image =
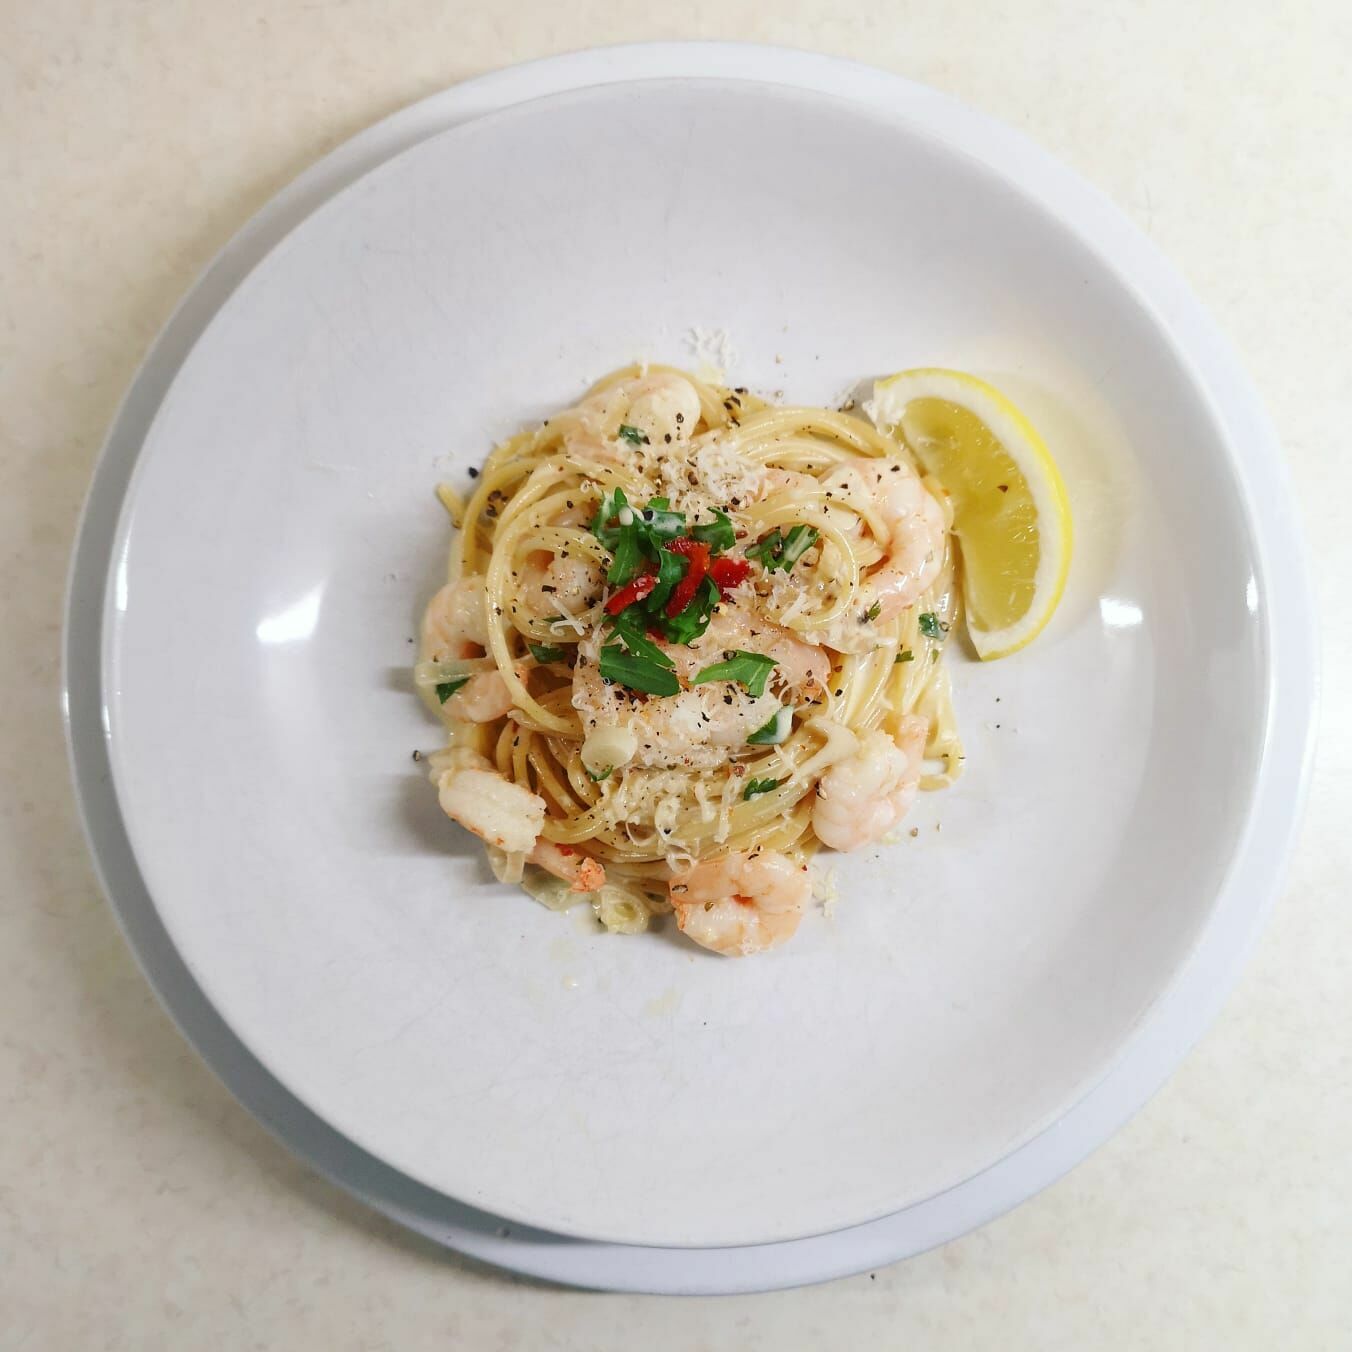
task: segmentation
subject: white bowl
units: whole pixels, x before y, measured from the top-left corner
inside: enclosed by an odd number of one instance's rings
[[[1227,869],[1252,820],[1275,698],[1261,513],[1245,505],[1243,458],[1159,317],[1071,221],[909,120],[767,85],[692,81],[609,86],[531,103],[421,144],[358,183],[289,236],[226,305],[183,367],[146,443],[123,513],[109,598],[104,669],[114,777],[136,854],[166,926],[198,981],[247,1046],[302,1100],[358,1143],[419,1181],[496,1213],[559,1231],[639,1244],[753,1244],[822,1232],[892,1212],[971,1177],[1041,1131],[1107,1073],[1212,916],[1247,887]],[[742,353],[737,380],[802,401],[833,399],[860,376],[926,362],[974,367],[1008,389],[1043,427],[1069,478],[1081,543],[1062,615],[1035,647],[1001,665],[959,667],[958,701],[969,743],[969,778],[915,812],[920,837],[841,863],[841,908],[764,961],[724,963],[660,936],[617,941],[492,885],[407,758],[436,739],[405,682],[413,617],[439,572],[447,528],[430,486],[480,459],[492,439],[572,398],[589,378],[633,356],[682,360],[689,326],[725,327]],[[1290,815],[1265,820],[1285,840]]]

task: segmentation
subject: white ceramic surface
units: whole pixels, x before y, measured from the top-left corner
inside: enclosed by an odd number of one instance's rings
[[[380,169],[294,232],[227,304],[185,366],[152,430],[127,507],[107,653],[115,775],[139,858],[175,943],[244,1043],[311,1107],[369,1150],[420,1181],[497,1213],[568,1233],[647,1244],[749,1244],[807,1236],[896,1211],[971,1177],[1049,1123],[1100,1076],[1177,969],[1207,915],[1248,806],[1266,699],[1255,561],[1221,437],[1162,332],[1094,253],[992,172],[953,157],[907,127],[813,95],[709,83],[619,87],[555,97],[434,139]],[[1084,542],[1060,622],[1016,662],[959,672],[959,707],[971,739],[968,780],[914,814],[921,837],[841,863],[838,917],[809,924],[793,948],[764,963],[720,963],[673,939],[617,942],[489,885],[475,847],[443,823],[408,754],[436,738],[407,694],[408,634],[440,566],[446,526],[430,484],[480,458],[492,439],[572,398],[590,378],[633,355],[680,360],[682,334],[693,324],[726,327],[743,353],[737,380],[808,402],[834,400],[860,374],[934,361],[1008,375],[1065,464]],[[747,167],[709,196],[707,172],[732,143]]]
[[[824,81],[829,82],[833,76],[842,89],[847,83],[853,88],[866,87],[870,78],[887,89],[898,104],[921,104],[926,106],[932,114],[942,114],[938,120],[948,123],[949,130],[962,130],[961,125],[966,115],[922,92],[871,73],[856,72],[829,62],[814,62],[812,58],[792,57],[786,54],[761,54],[761,61],[767,66],[772,66],[776,57],[784,67],[798,65],[801,71],[804,65]],[[1197,982],[1193,982],[1192,999],[1185,1005],[1180,1005],[1179,995],[1183,992],[1176,991],[1169,1005],[1175,1015],[1186,1014],[1185,1018],[1175,1018],[1171,1037],[1167,1031],[1161,1039],[1159,1025],[1149,1031],[1151,1038],[1139,1038],[1133,1046],[1133,1055],[1137,1062],[1134,1066],[1133,1084],[1128,1093],[1137,1096],[1150,1090],[1149,1076],[1177,1055],[1179,1037],[1191,1036],[1190,1032],[1182,1032],[1189,1025],[1195,1025],[1198,1002]],[[1261,460],[1261,427],[1252,426],[1252,408],[1247,406],[1247,398],[1241,388],[1233,388],[1226,392],[1224,381],[1216,378],[1234,374],[1225,370],[1224,352],[1219,357],[1213,352],[1201,354],[1210,361],[1211,367],[1209,374],[1214,389],[1233,396],[1232,404],[1238,404],[1238,414],[1246,415],[1238,420],[1238,426],[1258,437],[1257,446],[1258,458],[1253,458],[1247,469],[1252,478],[1266,474],[1271,483],[1272,465],[1264,466]],[[1013,1186],[1021,1191],[1028,1187],[1030,1176],[1028,1165],[1032,1164],[1032,1175],[1051,1176],[1071,1160],[1064,1149],[1048,1151],[1045,1137],[1022,1153],[1024,1167],[1021,1180]],[[624,70],[634,69],[634,59],[630,57],[621,58],[621,54],[591,54],[591,71],[587,69],[587,58],[573,58],[573,62],[554,62],[554,68],[565,68],[571,64],[573,73],[584,78],[589,74],[603,74],[609,58],[616,57]],[[1187,340],[1194,343],[1194,356],[1198,357],[1198,347],[1206,347],[1204,340],[1212,336],[1203,328],[1200,334],[1197,330],[1198,316],[1187,312],[1186,297],[1173,297],[1176,301],[1173,317],[1177,326],[1193,330],[1186,333]],[[1244,922],[1252,920],[1252,907],[1239,906],[1236,910],[1236,899],[1231,893],[1221,897],[1222,903],[1217,912],[1228,914],[1229,921],[1227,941],[1232,949],[1229,956],[1233,960],[1233,942],[1236,937],[1236,921],[1240,930],[1248,929]],[[1097,1132],[1101,1135],[1114,1124],[1115,1118],[1122,1110],[1120,1098],[1117,1106],[1104,1111],[1106,1085],[1093,1098],[1099,1110],[1087,1116],[1096,1119],[1087,1127],[1091,1134]],[[941,1231],[945,1225],[958,1225],[968,1224],[976,1217],[971,1208],[958,1205],[949,1207],[949,1220],[937,1222],[941,1232],[929,1228],[930,1239],[942,1237]],[[1058,1133],[1074,1152],[1084,1149],[1084,1127],[1086,1123],[1086,1114],[1083,1110],[1089,1101],[1078,1112],[1075,1124],[1078,1132],[1068,1129]],[[1212,941],[1206,954],[1195,955],[1190,970],[1192,976],[1203,975],[1197,969],[1210,967],[1210,979],[1214,981],[1219,973],[1214,960],[1217,955],[1217,944]],[[679,65],[680,55],[673,55],[671,49],[649,49],[647,65],[670,69],[673,62]],[[1000,1181],[1006,1186],[995,1188],[988,1188],[986,1201],[976,1203],[977,1210],[984,1209],[984,1214],[990,1214],[991,1198],[1003,1194],[1011,1202],[1009,1172],[1006,1171],[1006,1178]],[[1063,206],[1077,206],[1082,213],[1087,208],[1083,189],[1079,189],[1080,200],[1076,201],[1070,185],[1064,182],[1059,185],[1063,192]],[[1273,531],[1284,525],[1279,516],[1283,505],[1279,498],[1273,502],[1268,502],[1268,530]],[[1148,1041],[1156,1042],[1151,1055],[1147,1057],[1142,1077],[1141,1055],[1136,1055]],[[922,1229],[914,1228],[909,1238],[899,1238],[900,1244],[916,1245]],[[1167,288],[1161,286],[1159,277],[1151,277],[1150,281],[1156,290],[1155,300],[1159,300],[1162,290],[1167,296]],[[1032,155],[1033,168],[1038,168],[1036,153],[1022,146],[1023,154]],[[1054,184],[1056,176],[1042,161],[1041,169],[1044,174],[1050,173]],[[1290,558],[1279,558],[1279,565],[1287,569],[1291,564]],[[1308,674],[1298,668],[1294,675],[1298,682]],[[1095,210],[1102,210],[1101,204],[1089,202],[1090,214]],[[1121,247],[1128,243],[1139,243],[1128,239],[1117,239],[1116,244]],[[722,49],[716,49],[726,63],[730,53]],[[1117,1087],[1120,1091],[1125,1080],[1119,1074]],[[1214,940],[1219,937],[1214,930],[1218,928],[1213,923],[1211,936]],[[994,134],[990,128],[985,128],[987,140]],[[1293,622],[1298,627],[1302,617],[1297,616]],[[612,65],[609,72],[613,77],[616,67]],[[518,77],[526,73],[514,72],[511,76]],[[1236,416],[1236,408],[1232,408],[1229,413]],[[1277,518],[1275,524],[1271,519],[1275,512]],[[895,1225],[891,1234],[899,1234]],[[1008,142],[1001,149],[1010,150]],[[1248,447],[1252,457],[1253,443]],[[1203,963],[1203,957],[1210,959],[1209,963]],[[1126,227],[1118,223],[1118,227],[1125,231]],[[1249,426],[1245,427],[1245,418],[1249,419]],[[717,64],[711,53],[707,56]],[[686,59],[694,59],[693,53]],[[1003,1205],[996,1200],[995,1206]],[[1036,1187],[1036,1178],[1031,1185]],[[1014,142],[1016,150],[1019,143]],[[491,80],[483,84],[492,84]],[[1209,999],[1201,1003],[1210,1003]]]

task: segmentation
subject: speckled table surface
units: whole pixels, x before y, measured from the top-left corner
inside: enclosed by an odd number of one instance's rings
[[[1345,79],[1352,15],[1344,3],[1078,6],[1047,0],[1008,5],[695,2],[675,11],[612,0],[341,3],[0,2],[0,538],[5,550],[0,861],[0,1347],[795,1348],[1345,1348],[1352,1321],[1352,913],[1346,903],[1352,782],[1352,624],[1345,590],[1352,568],[1346,355],[1352,336],[1352,270],[1344,237],[1352,211],[1352,88]],[[1125,1130],[1065,1180],[995,1224],[922,1258],[853,1279],[779,1295],[681,1300],[566,1293],[502,1275],[406,1235],[312,1174],[253,1122],[180,1040],[133,963],[93,879],[75,821],[58,718],[58,636],[66,561],[92,464],[114,409],[155,332],[201,267],[253,211],[315,157],[393,109],[471,75],[519,60],[606,42],[679,37],[741,38],[812,48],[869,61],[938,87],[1023,130],[1113,196],[1180,266],[1239,348],[1274,417],[1295,474],[1322,607],[1325,697],[1311,804],[1288,890],[1225,1013],[1164,1090]]]

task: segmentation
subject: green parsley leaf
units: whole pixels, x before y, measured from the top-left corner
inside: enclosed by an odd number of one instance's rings
[[[881,603],[876,601],[862,614],[862,619],[864,623],[870,623],[879,617],[881,610]]]
[[[783,705],[768,722],[747,737],[747,743],[758,745],[779,745],[787,739],[792,727],[792,709]]]
[[[689,645],[707,630],[714,609],[720,598],[719,590],[711,578],[706,576],[691,601],[681,613],[675,617],[659,616],[659,622],[669,641]]]
[[[527,647],[534,658],[541,664],[546,664],[560,661],[565,658],[565,650],[561,647],[554,645],[528,643]]]
[[[470,676],[463,676],[437,684],[435,688],[440,703],[443,704],[469,681]]]
[[[652,499],[646,508],[638,509],[629,504],[622,489],[616,488],[605,494],[590,525],[591,532],[614,556],[607,578],[611,585],[622,585],[631,578],[641,555],[657,560],[662,544],[685,533],[686,514],[669,510],[669,500],[662,497]]]
[[[590,780],[598,783],[607,779],[613,772],[613,766],[607,768],[600,774],[594,774],[584,766],[584,768]]]
[[[744,550],[745,556],[749,559],[759,562],[768,570],[774,570],[783,542],[782,532],[777,528]]]
[[[612,586],[623,586],[630,581],[637,569],[641,558],[638,533],[633,524],[619,528],[618,537],[613,548],[612,561],[606,575],[606,581]]]
[[[645,619],[638,606],[627,608],[618,615],[609,619],[613,637],[618,640],[629,653],[669,669],[674,666],[672,659],[648,637],[645,631]]]
[[[947,626],[942,625],[935,614],[930,612],[924,612],[919,617],[919,629],[926,636],[936,640],[941,639],[946,631]]]
[[[646,543],[653,552],[663,542],[674,539],[685,532],[686,518],[684,513],[669,511],[666,499],[651,499],[640,515]]]
[[[799,559],[819,539],[819,531],[814,527],[800,523],[791,528],[786,535],[779,527],[745,551],[746,557],[760,561],[767,571],[774,571],[779,568],[789,572]]]
[[[784,781],[777,779],[765,779],[761,780],[751,779],[747,783],[742,796],[744,800],[749,800],[755,796],[767,793],[779,787]]]
[[[657,584],[644,603],[645,608],[650,614],[658,615],[662,613],[675,585],[685,575],[689,565],[689,560],[664,548],[657,552]]]
[[[819,531],[814,527],[800,523],[792,527],[784,539],[784,544],[780,555],[779,564],[786,572],[791,570],[799,559],[819,538]]]
[[[708,545],[713,555],[733,548],[735,541],[735,534],[733,526],[727,514],[716,508],[712,510],[715,517],[714,522],[695,525],[691,532],[694,538]]]
[[[756,698],[764,693],[770,673],[777,664],[775,660],[762,654],[735,649],[733,657],[705,668],[696,675],[691,683],[695,685],[717,680],[738,681]]]
[[[896,656],[894,660],[894,665],[914,661],[914,653],[910,650],[902,650]]]
[[[619,437],[635,445],[648,444],[650,439],[647,434],[632,426],[621,424],[618,433]]]
[[[680,691],[680,685],[673,671],[645,657],[627,653],[616,643],[601,648],[599,670],[602,677],[632,689],[659,696],[675,695]]]
[[[620,530],[618,523],[614,526],[608,524],[617,518],[621,510],[629,506],[623,490],[617,487],[605,494],[590,525],[591,532],[608,548],[613,550],[618,542]]]

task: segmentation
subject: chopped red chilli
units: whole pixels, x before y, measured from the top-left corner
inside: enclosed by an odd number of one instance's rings
[[[617,615],[630,605],[647,597],[657,585],[657,576],[651,571],[647,571],[636,577],[607,601],[605,607],[607,614]]]
[[[751,566],[746,560],[723,556],[713,561],[709,571],[711,577],[721,591],[725,591],[743,582],[751,573]]]
[[[684,576],[674,588],[666,608],[667,617],[675,617],[681,614],[694,598],[708,571],[709,561],[709,551],[707,545],[690,537],[683,537],[670,542],[666,547],[671,552],[685,556],[688,561],[688,567]]]

